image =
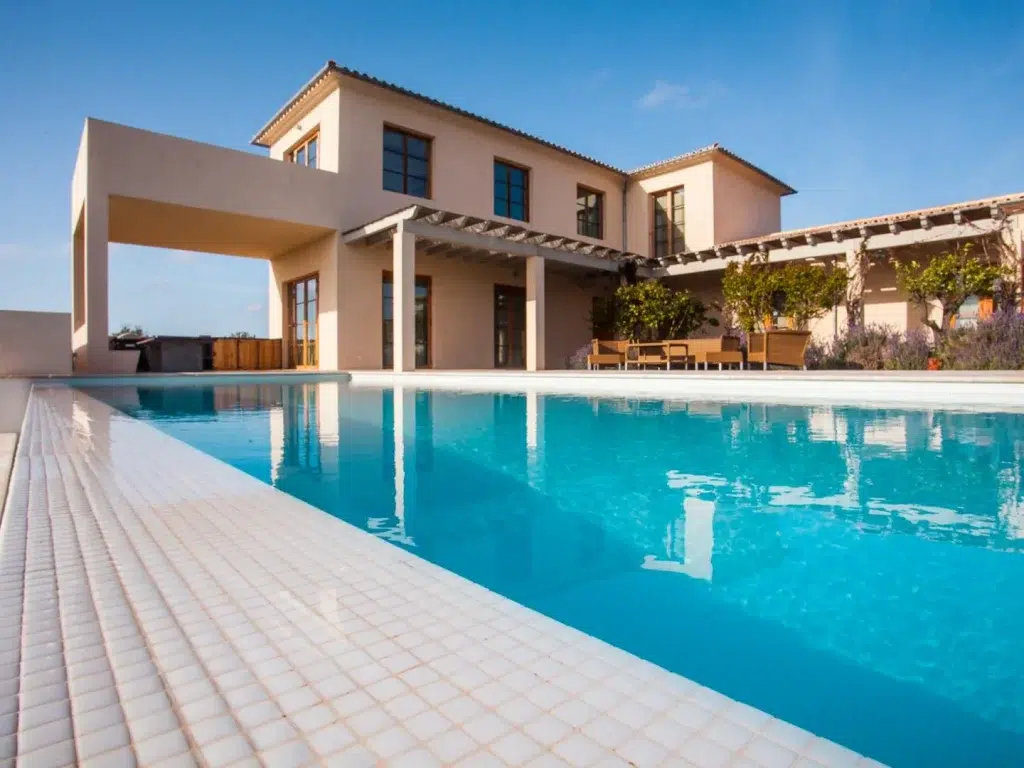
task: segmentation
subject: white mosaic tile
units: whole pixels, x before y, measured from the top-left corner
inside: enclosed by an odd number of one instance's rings
[[[565,627],[339,521],[76,391],[37,387],[31,395],[0,528],[0,612],[12,618],[0,627],[0,766],[15,757],[27,765],[377,765],[690,766],[875,765],[866,758]]]

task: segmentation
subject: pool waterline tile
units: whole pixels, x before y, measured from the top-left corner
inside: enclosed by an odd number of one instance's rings
[[[762,731],[755,742],[736,736],[737,727],[771,718],[508,600],[313,508],[73,389],[37,388],[32,391],[0,531],[0,594],[21,628],[21,641],[3,645],[2,657],[34,708],[21,711],[20,733],[0,733],[26,761],[46,747],[57,757],[81,760],[116,749],[141,762],[191,757],[212,764],[244,758],[320,760],[350,754],[399,763],[442,764],[479,754],[514,765],[548,755],[576,764],[693,760],[710,756],[783,758],[797,745],[801,754],[845,765],[859,756],[782,723]],[[697,705],[709,709],[707,718],[682,717],[694,731],[675,738],[668,723],[674,710],[692,713]],[[603,721],[615,724],[588,737],[588,728]]]

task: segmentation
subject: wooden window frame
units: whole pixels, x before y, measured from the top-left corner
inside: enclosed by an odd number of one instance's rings
[[[285,158],[287,161],[304,167],[319,168],[322,145],[320,141],[320,132],[319,125],[307,133],[293,145],[285,154]],[[306,156],[308,159],[308,145],[315,140],[317,143],[317,149],[316,164],[311,166],[306,163],[300,164],[296,162],[296,154],[302,149],[306,149]]]
[[[650,253],[653,258],[664,258],[685,251],[685,186],[681,186],[660,190],[650,193],[649,198],[650,233]],[[669,195],[669,204],[667,208],[668,219],[667,224],[667,253],[661,255],[657,253],[657,207],[656,199],[666,194]],[[684,240],[682,248],[677,248],[674,241],[673,213],[677,206],[675,200],[677,194],[681,199],[680,206],[683,210],[683,216]]]
[[[433,290],[432,277],[428,275],[421,275],[417,274],[414,278],[414,294],[416,282],[425,282],[427,293],[426,313],[427,329],[427,354],[426,363],[421,366],[417,362],[417,367],[428,368],[433,368],[433,353],[434,349],[433,334]],[[383,298],[383,285],[390,282],[392,286],[392,326],[394,321],[394,278],[392,270],[383,270],[381,284],[382,293],[381,332],[382,371],[384,368],[384,352],[386,341],[384,333]],[[415,311],[415,295],[414,297],[414,313]],[[392,344],[392,357],[394,352]]]
[[[602,240],[604,239],[605,192],[582,184],[577,184],[577,196],[576,201],[577,209],[577,234],[588,238]],[[580,197],[588,197],[591,195],[596,196],[596,208],[598,213],[597,230],[596,235],[581,231],[585,222],[579,218],[581,210],[590,211],[589,207],[580,208]]]
[[[390,123],[384,123],[382,129],[382,189],[386,191],[416,197],[420,199],[432,199],[433,137]],[[392,190],[384,186],[384,152],[388,151],[383,146],[385,134],[390,131],[402,135],[402,191]],[[426,146],[426,186],[425,195],[421,196],[408,192],[408,182],[409,178],[408,167],[409,156],[408,151],[408,138],[413,138],[423,141]]]
[[[495,215],[509,220],[526,222],[530,222],[531,171],[529,167],[506,159],[495,155],[492,168],[492,180],[495,187],[497,183],[496,175],[497,165],[502,165],[509,169],[520,170],[524,175],[523,199],[524,216],[521,220],[510,215],[512,202],[511,197],[512,184],[506,179],[505,183],[506,191],[507,213],[501,214],[495,211]],[[497,203],[497,197],[494,193],[494,188],[492,185],[492,192],[493,204]]]

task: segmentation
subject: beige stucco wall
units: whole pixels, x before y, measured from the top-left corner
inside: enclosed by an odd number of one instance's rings
[[[19,375],[33,376],[38,375],[68,375],[71,371],[71,317],[69,313],[0,310],[0,376]]]
[[[781,231],[781,198],[778,191],[749,171],[725,160],[713,162],[714,245]]]
[[[650,256],[652,224],[649,197],[652,193],[683,186],[685,210],[684,214],[686,249],[693,250],[706,248],[714,245],[713,187],[713,163],[709,161],[649,178],[631,182],[627,192],[627,250],[645,256]]]
[[[318,153],[319,159],[317,167],[322,170],[335,172],[339,171],[340,124],[341,120],[340,105],[340,92],[336,87],[311,109],[304,114],[269,147],[270,158],[282,160],[286,152],[315,129],[319,129],[320,137],[318,145]]]
[[[605,192],[604,238],[593,241],[617,248],[621,247],[621,204],[622,176],[456,114],[371,86],[346,79],[341,88],[341,123],[339,169],[345,188],[342,229],[355,227],[414,203],[419,203],[494,220],[494,157],[529,168],[529,227],[543,232],[589,240],[576,234],[576,185],[581,184]],[[386,123],[431,137],[431,196],[430,201],[384,190],[382,180],[382,131]]]

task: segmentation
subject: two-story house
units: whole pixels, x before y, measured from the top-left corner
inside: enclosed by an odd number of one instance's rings
[[[728,262],[758,254],[774,262],[792,258],[849,260],[864,237],[888,251],[926,235],[953,238],[967,234],[963,227],[1019,226],[1019,196],[781,233],[781,198],[796,190],[717,144],[627,172],[515,129],[329,62],[256,135],[252,143],[270,150],[267,158],[91,119],[86,122],[72,184],[73,343],[76,370],[107,370],[107,243],[119,242],[261,258],[269,261],[269,335],[283,340],[286,366],[326,369],[412,369],[558,368],[589,339],[592,300],[615,289],[623,263],[633,261],[642,277],[666,279],[712,301],[719,297],[721,273]],[[880,286],[875,318],[905,325],[915,321],[904,297],[884,296]]]

